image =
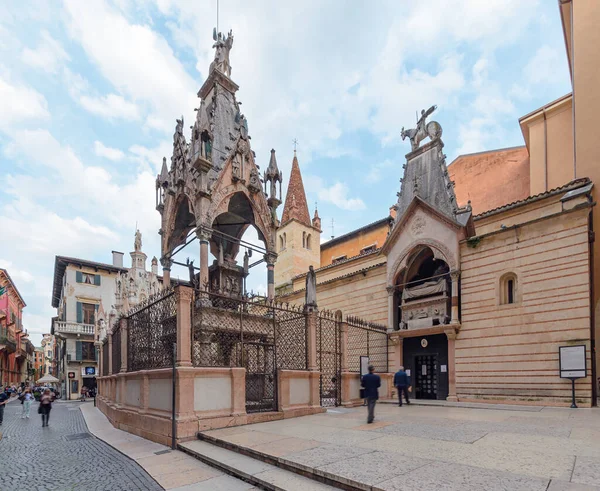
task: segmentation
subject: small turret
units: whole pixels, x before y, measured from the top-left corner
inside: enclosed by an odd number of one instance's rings
[[[321,220],[318,214],[318,210],[316,206],[315,205],[315,210],[314,215],[312,220],[312,224],[314,228],[320,231],[322,231],[321,226]]]

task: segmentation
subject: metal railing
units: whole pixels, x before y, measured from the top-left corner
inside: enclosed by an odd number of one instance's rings
[[[95,324],[85,324],[73,322],[63,321],[54,321],[54,328],[56,332],[90,335],[95,335]]]
[[[120,373],[121,367],[121,327],[118,321],[113,330],[112,335],[112,374]]]
[[[369,364],[374,366],[376,372],[384,373],[388,371],[388,342],[387,329],[385,326],[371,322],[352,316],[348,316],[346,320],[348,328],[347,345],[346,344],[347,356],[348,370],[352,372],[360,372],[360,356],[369,356]]]

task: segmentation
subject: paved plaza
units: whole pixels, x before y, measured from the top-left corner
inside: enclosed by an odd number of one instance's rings
[[[24,490],[96,490],[127,491],[140,490],[157,491],[163,489],[139,465],[110,446],[89,433],[80,409],[81,403],[54,402],[50,417],[49,425],[46,429],[41,427],[41,418],[37,413],[37,402],[32,405],[30,419],[21,419],[22,406],[16,401],[12,401],[5,409],[4,422],[0,429],[2,436],[0,443],[0,487],[1,491]]]
[[[277,458],[281,461],[317,474],[333,476],[364,489],[381,490],[495,490],[558,491],[600,490],[600,409],[505,407],[498,409],[484,409],[456,407],[406,406],[401,408],[390,404],[377,404],[375,423],[366,425],[366,408],[334,408],[324,414],[211,431],[207,435]],[[203,442],[190,442],[190,446],[200,448]]]

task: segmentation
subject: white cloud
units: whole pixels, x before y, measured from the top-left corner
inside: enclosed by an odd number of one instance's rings
[[[86,95],[82,95],[79,100],[80,104],[88,111],[94,114],[105,118],[109,120],[121,119],[131,121],[140,119],[140,113],[136,104],[128,101],[122,96],[114,94],[109,94],[102,97],[91,97]]]
[[[151,106],[151,122],[153,127],[159,126],[164,128],[184,111],[191,113],[196,101],[195,93],[198,89],[198,83],[194,83],[174,54],[166,40],[155,32],[147,25],[131,24],[116,10],[101,2],[79,2],[70,0],[65,3],[68,19],[67,24],[71,36],[80,43],[90,59],[121,94],[136,102],[144,101]],[[132,106],[125,105],[127,113],[132,115]],[[123,109],[124,98],[116,95],[121,98],[117,103]],[[157,120],[162,120],[160,126]]]
[[[125,154],[121,150],[105,146],[102,142],[98,141],[94,141],[94,150],[97,156],[103,157],[113,161],[118,161],[123,159]]]
[[[34,120],[39,122],[49,119],[50,115],[45,97],[36,91],[24,85],[12,85],[0,75],[0,130],[5,131],[11,131],[21,124]]]
[[[64,61],[68,61],[70,58],[63,48],[60,43],[53,38],[48,31],[43,30],[41,34],[41,39],[38,45],[35,49],[27,48],[23,49],[22,58],[23,62],[35,68],[38,68],[49,73],[56,73],[59,67]]]
[[[348,195],[349,190],[347,185],[340,182],[337,182],[328,188],[323,188],[318,191],[319,200],[331,203],[342,209],[353,211],[364,209],[365,205],[362,199],[358,198],[349,198]]]
[[[368,183],[375,183],[381,181],[386,171],[396,166],[391,160],[387,159],[383,161],[375,164],[371,166],[368,173],[365,178]]]

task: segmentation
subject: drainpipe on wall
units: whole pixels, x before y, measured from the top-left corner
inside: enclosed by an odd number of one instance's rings
[[[593,229],[593,208],[591,208],[588,218],[589,248],[588,250],[590,267],[589,271],[590,285],[590,321],[591,325],[590,340],[591,359],[592,387],[592,406],[597,406],[598,390],[598,382],[596,361],[595,316],[594,293],[594,260],[593,245],[595,241],[595,233]],[[591,195],[589,200],[592,201]]]

